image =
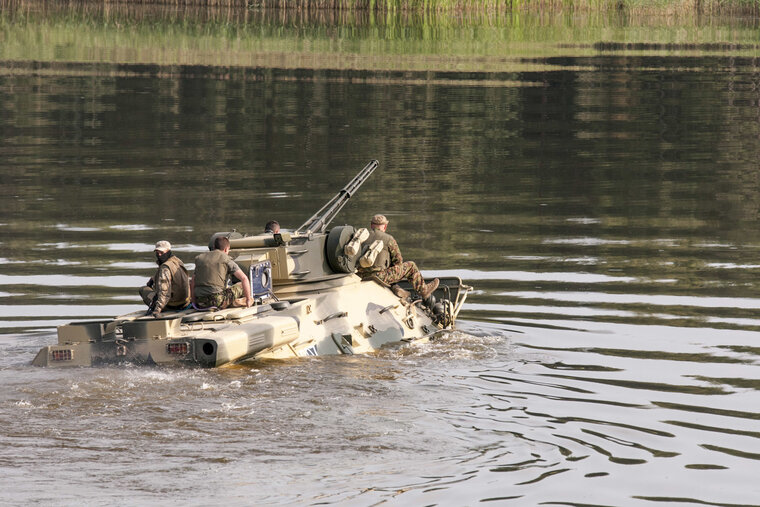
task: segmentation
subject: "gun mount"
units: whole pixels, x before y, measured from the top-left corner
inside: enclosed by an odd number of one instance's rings
[[[353,271],[353,265],[349,267],[336,262],[336,252],[350,239],[349,228],[337,227],[327,233],[326,228],[361,186],[372,174],[379,165],[378,160],[372,160],[318,211],[293,232],[284,232],[276,234],[268,233],[246,236],[236,232],[222,232],[212,235],[208,249],[212,249],[215,238],[219,236],[229,237],[231,249],[230,253],[243,270],[250,270],[252,266],[264,261],[271,262],[272,285],[276,286],[322,280],[341,274]]]
[[[348,200],[369,177],[379,165],[378,160],[372,160],[339,192],[309,219],[296,230],[296,233],[305,234],[310,234],[315,232],[322,233],[339,212]]]

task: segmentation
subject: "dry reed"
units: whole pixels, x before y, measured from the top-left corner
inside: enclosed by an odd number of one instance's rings
[[[630,14],[645,15],[667,14],[671,15],[697,13],[714,14],[760,14],[760,0],[70,0],[65,2],[56,2],[58,6],[79,7],[85,8],[97,5],[102,7],[149,6],[242,9],[250,10],[273,9],[300,12],[309,12],[326,10],[337,11],[418,12],[473,12],[486,13],[575,11],[579,12],[602,11],[623,11]],[[30,7],[45,4],[44,0],[0,0],[0,7]]]

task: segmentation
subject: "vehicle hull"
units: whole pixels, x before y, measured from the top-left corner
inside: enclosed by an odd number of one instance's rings
[[[63,367],[127,363],[150,364],[187,364],[216,367],[250,358],[279,358],[371,352],[389,343],[422,339],[439,330],[452,327],[471,287],[466,286],[456,277],[442,279],[437,291],[423,301],[405,281],[392,288],[377,279],[363,280],[355,274],[357,259],[362,255],[360,238],[363,234],[347,224],[327,230],[328,224],[379,164],[373,159],[339,192],[297,230],[245,236],[237,231],[214,233],[209,242],[209,251],[218,248],[217,241],[224,237],[225,247],[240,269],[247,271],[250,293],[256,304],[249,308],[231,308],[218,311],[189,309],[180,312],[162,313],[159,319],[137,312],[107,321],[76,322],[58,327],[58,344],[42,348],[33,361],[36,366]]]
[[[33,360],[34,365],[52,367],[86,366],[127,363],[142,364],[178,364],[217,367],[251,358],[286,358],[343,354],[347,355],[369,353],[391,343],[423,339],[440,330],[451,327],[469,289],[457,278],[444,279],[437,293],[440,297],[456,292],[455,300],[450,303],[454,318],[442,321],[419,299],[399,297],[386,286],[371,280],[363,280],[353,274],[343,274],[321,282],[280,286],[272,297],[251,308],[234,308],[217,311],[201,311],[189,310],[167,314],[158,319],[137,312],[108,321],[77,322],[58,327],[58,344],[44,347]]]

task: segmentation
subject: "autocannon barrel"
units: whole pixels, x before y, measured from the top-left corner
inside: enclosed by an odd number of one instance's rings
[[[341,190],[332,198],[317,212],[296,230],[297,233],[307,234],[324,232],[329,224],[339,212],[348,200],[369,177],[379,165],[378,160],[372,160]]]

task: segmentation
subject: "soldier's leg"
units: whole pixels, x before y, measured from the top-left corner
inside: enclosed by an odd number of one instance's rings
[[[231,306],[235,306],[236,299],[243,293],[242,284],[237,284],[233,286],[225,288],[222,292],[210,295],[204,298],[198,297],[197,300],[197,304],[200,308],[202,303],[203,304],[202,308],[215,307],[220,310],[225,309]]]
[[[145,304],[149,306],[152,304],[154,296],[155,296],[155,292],[152,287],[144,286],[139,289],[139,293]]]
[[[404,268],[404,278],[408,280],[412,285],[414,289],[417,293],[422,293],[425,286],[425,281],[414,261],[407,261],[401,264]]]
[[[241,282],[239,282],[230,287],[226,288],[224,292],[225,296],[225,301],[226,305],[225,308],[229,306],[242,307],[246,306],[244,295],[244,290]]]
[[[392,284],[404,279],[408,280],[412,285],[416,292],[421,293],[425,286],[424,278],[422,276],[414,261],[406,261],[399,265],[396,265],[377,273],[376,276],[385,283]]]
[[[218,308],[222,300],[221,292],[220,294],[212,294],[204,296],[197,296],[195,303],[197,307],[202,309],[209,308]]]
[[[405,278],[404,273],[403,265],[399,265],[393,266],[375,273],[375,276],[382,281],[387,284],[393,284]]]

